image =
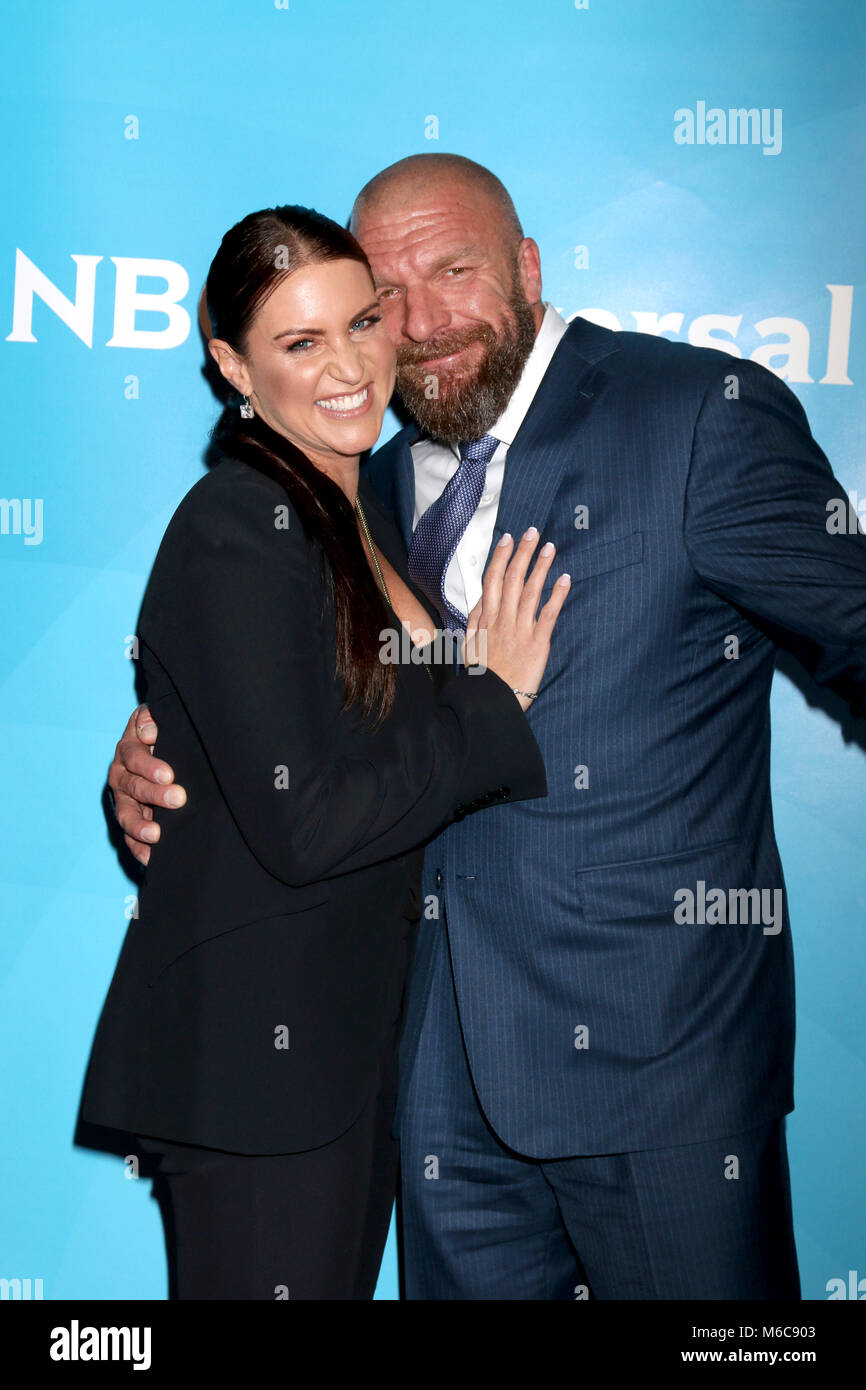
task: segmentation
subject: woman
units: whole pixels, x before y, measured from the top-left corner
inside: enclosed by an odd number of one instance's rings
[[[479,797],[512,800],[545,795],[544,765],[524,713],[546,666],[550,634],[569,586],[559,581],[535,620],[553,549],[545,546],[526,580],[536,539],[500,543],[467,631],[467,662],[486,638],[486,668],[459,672],[434,664],[383,659],[388,631],[406,628],[418,645],[434,640],[436,618],[408,579],[400,541],[387,514],[359,479],[359,455],[375,443],[395,379],[395,352],[379,314],[367,257],[348,232],[310,209],[284,207],[249,215],[225,236],[206,280],[212,357],[245,404],[222,443],[224,458],[182,501],[165,535],[145,595],[139,625],[140,668],[162,745],[191,800],[166,824],[124,944],[96,1036],[82,1111],[85,1120],[133,1133],[158,1160],[170,1201],[170,1241],[178,1298],[371,1298],[395,1193],[396,1145],[390,1133],[395,1097],[396,1047],[418,901],[419,846]]]

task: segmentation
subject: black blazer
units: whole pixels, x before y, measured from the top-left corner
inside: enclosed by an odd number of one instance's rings
[[[399,666],[395,706],[378,731],[365,731],[355,711],[342,712],[343,689],[335,677],[335,614],[318,555],[279,484],[247,463],[226,457],[183,499],[164,536],[144,598],[139,627],[139,652],[147,699],[159,725],[159,750],[190,794],[185,807],[160,817],[162,834],[146,872],[138,918],[130,923],[97,1030],[82,1102],[82,1119],[94,1124],[243,1153],[278,1153],[316,1147],[338,1136],[357,1118],[375,1082],[383,1040],[399,1012],[404,978],[416,847],[456,818],[491,802],[545,796],[545,771],[539,748],[514,694],[493,671],[435,682],[416,662]],[[374,538],[407,583],[404,547],[387,511],[363,480],[361,497]],[[276,509],[288,507],[288,529],[275,525]]]

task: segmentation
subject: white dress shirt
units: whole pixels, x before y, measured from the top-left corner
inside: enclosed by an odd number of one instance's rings
[[[445,594],[450,603],[466,616],[481,597],[483,572],[492,542],[502,485],[508,448],[514,440],[558,345],[568,325],[552,305],[543,300],[545,311],[541,326],[516,388],[502,414],[487,432],[501,441],[487,465],[484,489],[479,504],[460,541],[445,576]],[[415,504],[413,531],[423,514],[439,497],[460,464],[459,448],[424,439],[411,447],[415,479]]]

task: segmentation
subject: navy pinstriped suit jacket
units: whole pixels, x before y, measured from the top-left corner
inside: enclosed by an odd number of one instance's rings
[[[550,580],[567,569],[575,581],[556,629],[541,695],[529,714],[547,769],[548,797],[493,807],[452,825],[426,847],[424,892],[444,904],[462,1027],[476,1090],[489,1123],[506,1144],[526,1157],[551,1158],[669,1146],[742,1131],[793,1109],[794,986],[788,904],[773,926],[774,889],[785,891],[771,809],[769,697],[777,644],[791,648],[819,682],[841,692],[857,715],[866,711],[866,536],[827,533],[827,502],[847,495],[812,436],[797,398],[776,376],[755,363],[637,333],[615,333],[578,318],[567,329],[508,455],[494,538],[535,524],[558,548]],[[408,547],[414,503],[410,426],[372,457],[370,479],[397,517]],[[422,920],[403,1045],[403,1077],[412,1064],[440,922]],[[677,921],[676,906],[721,889],[730,921]],[[760,901],[730,890],[769,889]]]

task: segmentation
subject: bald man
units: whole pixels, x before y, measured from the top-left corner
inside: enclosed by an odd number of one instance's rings
[[[797,398],[772,374],[754,363],[640,334],[615,333],[577,318],[568,325],[543,297],[538,246],[524,233],[508,192],[489,170],[454,154],[404,158],[374,177],[356,198],[350,225],[367,253],[398,360],[398,390],[414,421],[371,458],[370,478],[399,521],[409,556],[409,573],[456,631],[479,597],[487,558],[501,535],[539,527],[574,580],[547,673],[529,714],[547,766],[548,798],[491,807],[452,826],[426,847],[424,912],[409,998],[396,1129],[401,1139],[405,1289],[410,1299],[799,1299],[783,1117],[793,1108],[794,997],[791,934],[769,796],[769,698],[776,648],[784,644],[861,715],[866,709],[866,540],[827,534],[826,501],[847,495],[812,437]],[[185,798],[165,764],[149,755],[157,730],[145,710],[120,742],[109,777],[129,846],[145,863],[159,832],[151,810]]]

